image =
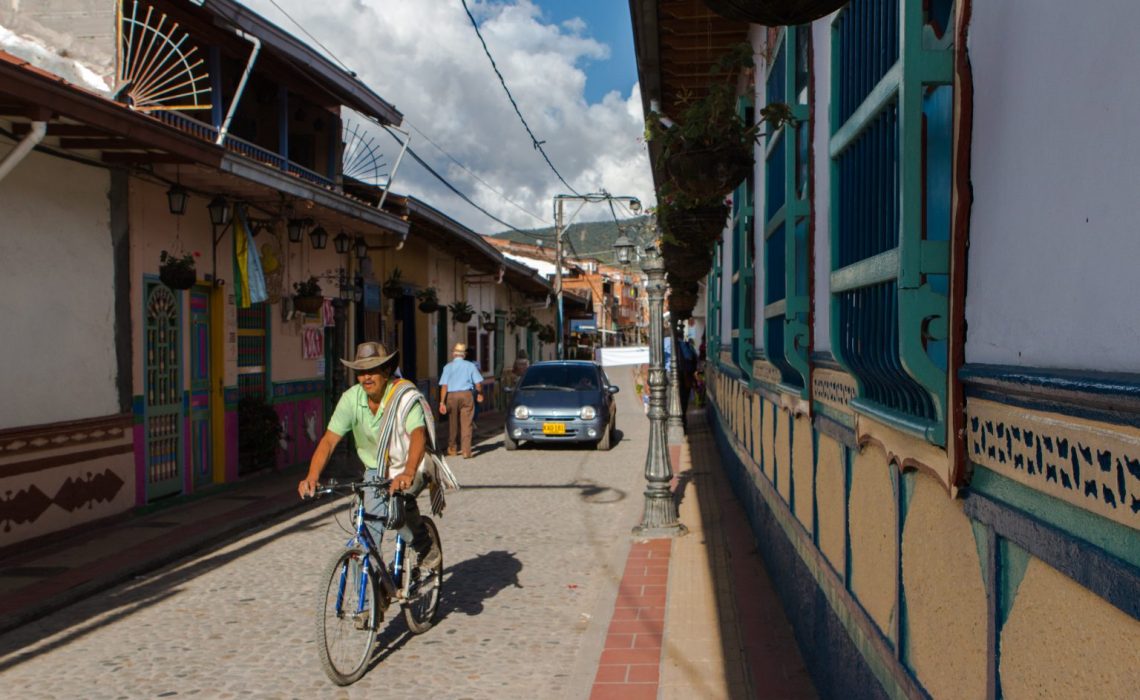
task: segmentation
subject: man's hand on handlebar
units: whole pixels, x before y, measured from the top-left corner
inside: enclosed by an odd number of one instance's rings
[[[403,491],[411,487],[415,474],[403,473],[392,479],[388,489],[390,494],[394,494],[398,491]]]
[[[317,479],[309,479],[307,478],[298,483],[298,495],[303,499],[315,496],[319,483]]]

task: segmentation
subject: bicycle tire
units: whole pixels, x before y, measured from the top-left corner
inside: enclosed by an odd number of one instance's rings
[[[375,579],[370,575],[363,587],[364,601],[359,600],[362,589],[360,577],[363,573],[364,549],[353,547],[337,554],[327,566],[319,595],[317,618],[317,646],[321,665],[327,676],[338,685],[345,686],[359,680],[367,670],[377,639],[378,610]],[[364,612],[354,613],[359,608]]]
[[[424,516],[423,521],[435,547],[439,548],[440,556],[439,561],[432,569],[425,571],[418,566],[418,556],[409,548],[411,555],[408,559],[416,559],[407,574],[412,577],[408,600],[403,607],[406,624],[413,634],[422,634],[433,627],[437,613],[443,586],[443,553],[442,542],[436,526],[431,518]]]

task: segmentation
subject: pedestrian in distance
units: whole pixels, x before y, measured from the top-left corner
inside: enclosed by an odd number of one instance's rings
[[[429,443],[434,436],[434,425],[428,425],[432,418],[425,399],[412,382],[394,377],[397,366],[397,351],[389,352],[382,343],[364,342],[357,346],[354,361],[341,360],[342,364],[354,372],[357,383],[342,394],[330,419],[328,428],[316,447],[306,477],[298,484],[298,492],[302,499],[314,495],[321,475],[335,447],[346,434],[352,432],[357,452],[365,467],[365,479],[391,478],[388,496],[404,498],[405,530],[409,532],[412,546],[419,555],[421,566],[431,569],[440,558],[419,512],[416,499],[428,481],[428,473],[436,463],[429,455]],[[384,515],[388,498],[370,489],[365,492],[365,509],[372,515]],[[381,541],[382,531],[376,523],[370,521],[367,525],[376,543]]]
[[[440,377],[440,415],[449,415],[449,438],[447,455],[455,455],[460,448],[465,459],[472,457],[472,435],[475,404],[483,402],[482,389],[483,378],[474,362],[465,359],[467,347],[464,343],[458,343],[453,347],[452,360],[444,368]]]

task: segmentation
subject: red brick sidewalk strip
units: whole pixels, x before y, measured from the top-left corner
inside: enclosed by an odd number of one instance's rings
[[[653,699],[657,697],[666,607],[666,590],[672,541],[667,538],[632,543],[628,557],[591,695],[591,700],[628,700]]]

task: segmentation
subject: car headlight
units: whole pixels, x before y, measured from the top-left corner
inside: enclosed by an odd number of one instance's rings
[[[514,412],[514,417],[517,419],[524,420],[529,419],[530,415],[529,409],[525,405],[520,405],[515,407]]]
[[[580,418],[584,420],[591,420],[595,418],[597,414],[596,409],[592,406],[585,406],[580,409]]]

